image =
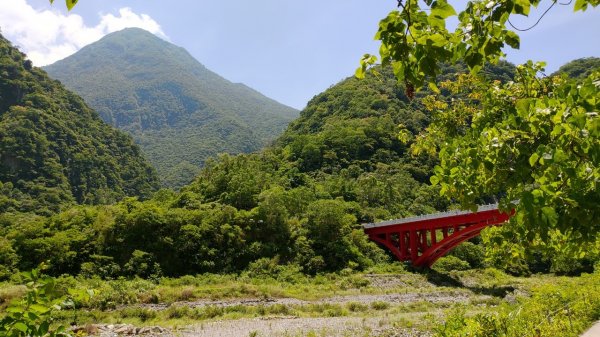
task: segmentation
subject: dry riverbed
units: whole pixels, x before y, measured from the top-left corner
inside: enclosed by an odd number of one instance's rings
[[[514,293],[508,292],[500,295],[496,292],[487,293],[478,288],[439,286],[422,279],[415,279],[414,273],[400,275],[363,275],[369,281],[369,285],[350,294],[336,294],[311,300],[288,297],[232,298],[215,300],[207,299],[199,299],[151,304],[145,303],[122,306],[114,310],[126,310],[130,308],[137,308],[157,313],[182,310],[232,310],[246,313],[246,315],[232,315],[196,321],[188,320],[183,323],[159,322],[156,326],[151,320],[142,326],[122,324],[108,324],[90,325],[79,327],[91,335],[101,337],[132,336],[160,337],[227,336],[370,336],[428,337],[433,333],[427,328],[432,324],[441,320],[445,313],[458,305],[463,305],[471,310],[480,310],[504,301],[510,301]],[[268,310],[274,306],[283,314],[274,314]],[[250,312],[257,317],[247,317]]]

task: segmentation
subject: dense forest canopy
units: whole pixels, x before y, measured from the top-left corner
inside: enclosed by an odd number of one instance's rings
[[[270,99],[242,84],[232,83],[207,69],[183,49],[139,28],[128,28],[111,34],[83,48],[75,54],[44,68],[54,78],[58,79],[70,89],[79,94],[98,112],[104,121],[130,133],[157,170],[163,186],[179,188],[191,181],[206,159],[223,152],[232,153],[246,153],[258,150],[266,145],[282,132],[290,121],[297,116],[297,111]]]
[[[411,121],[416,133],[428,122],[417,101],[409,101],[388,70],[383,78],[370,77],[362,82],[351,77],[314,98],[303,112],[301,118],[271,147],[259,153],[233,156],[225,154],[209,161],[194,182],[177,193],[166,190],[160,191],[148,202],[129,199],[111,206],[94,207],[80,206],[50,217],[32,217],[16,214],[1,214],[5,239],[4,250],[9,268],[27,269],[45,260],[51,273],[92,273],[108,277],[137,274],[143,276],[155,274],[178,275],[190,273],[236,271],[261,258],[277,259],[281,263],[295,263],[308,273],[352,267],[364,267],[387,258],[381,249],[369,242],[357,223],[428,212],[449,206],[427,182],[433,163],[429,157],[413,158],[406,154],[406,147],[396,139],[398,121]]]
[[[47,214],[61,210],[75,203],[87,204],[112,203],[127,196],[149,197],[157,187],[158,183],[154,169],[147,163],[130,137],[108,126],[79,97],[67,90],[58,82],[50,79],[43,70],[33,67],[30,61],[0,35],[0,213],[19,211]]]

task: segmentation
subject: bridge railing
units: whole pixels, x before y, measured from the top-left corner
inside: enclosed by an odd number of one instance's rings
[[[386,226],[403,224],[434,219],[444,218],[449,217],[480,212],[489,211],[498,209],[498,203],[491,204],[483,205],[478,206],[478,208],[476,212],[461,210],[454,210],[429,214],[410,217],[404,218],[395,219],[373,223],[362,224],[363,228],[367,229]]]

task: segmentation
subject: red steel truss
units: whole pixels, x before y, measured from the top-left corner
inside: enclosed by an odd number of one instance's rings
[[[497,204],[480,206],[476,212],[462,211],[453,211],[409,218],[399,219],[362,225],[370,239],[382,245],[388,249],[401,261],[411,261],[414,266],[423,266],[430,267],[436,260],[461,243],[478,235],[482,229],[489,226],[500,225],[508,220],[515,212],[504,213],[499,210]]]

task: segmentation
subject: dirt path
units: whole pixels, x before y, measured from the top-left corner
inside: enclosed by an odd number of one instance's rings
[[[600,321],[598,321],[588,330],[580,337],[600,337]]]

